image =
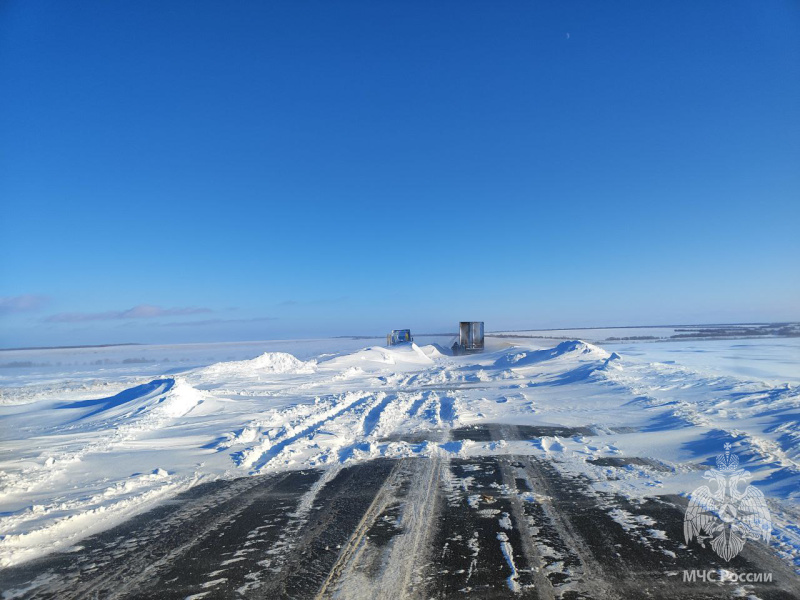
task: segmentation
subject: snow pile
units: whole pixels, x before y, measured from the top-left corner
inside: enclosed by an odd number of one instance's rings
[[[159,400],[157,405],[153,406],[146,419],[141,422],[152,427],[161,426],[165,420],[172,419],[186,415],[198,405],[203,403],[204,393],[193,387],[183,378],[176,378],[165,396]]]
[[[64,416],[77,422],[88,421],[103,421],[109,424],[119,425],[135,418],[152,409],[154,405],[158,403],[161,397],[171,391],[176,381],[172,378],[163,378],[150,381],[130,388],[110,397],[72,402],[56,405],[57,410],[64,411]]]
[[[422,367],[433,366],[435,361],[414,343],[390,347],[369,347],[351,354],[334,358],[320,363],[319,367],[323,369],[344,371],[353,367],[362,368],[365,372],[386,371],[396,371],[417,370]]]
[[[418,349],[423,353],[429,358],[433,360],[443,358],[446,354],[443,350],[443,348],[437,344],[430,344],[428,345],[422,346]]]
[[[557,436],[553,437],[548,436],[544,436],[538,442],[539,447],[546,453],[557,452],[561,453],[566,451],[566,448],[559,438]]]
[[[494,362],[495,366],[502,368],[520,368],[559,358],[585,360],[606,360],[610,358],[611,354],[599,347],[579,340],[563,341],[553,349],[531,349],[520,347],[507,351]]]
[[[621,361],[621,356],[614,351],[603,363],[603,365],[598,369],[603,370],[607,370],[612,369],[619,370],[623,369],[619,361]]]
[[[203,393],[193,387],[183,378],[166,378],[151,381],[126,390],[112,397],[61,404],[56,407],[75,423],[96,422],[107,427],[114,427],[118,436],[128,431],[157,428],[164,420],[178,417],[187,413],[203,401]]]
[[[283,352],[266,352],[254,359],[246,360],[216,363],[201,370],[203,374],[216,376],[220,375],[253,374],[309,374],[314,372],[317,364],[315,360],[307,361],[301,361],[291,354]]]

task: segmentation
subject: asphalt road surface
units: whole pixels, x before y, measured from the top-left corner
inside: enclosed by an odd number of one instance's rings
[[[118,527],[85,540],[74,549],[0,571],[0,587],[4,598],[152,598],[175,599],[254,598],[343,599],[516,598],[612,599],[621,598],[717,599],[751,595],[764,600],[800,597],[800,577],[764,543],[748,541],[741,553],[727,564],[708,548],[683,544],[684,499],[657,495],[638,505],[620,497],[600,494],[580,477],[565,477],[551,461],[527,456],[499,455],[458,459],[444,457],[379,459],[325,471],[298,471],[202,485]],[[538,435],[575,435],[580,431],[489,425],[450,432],[454,439],[496,440],[529,439]],[[721,570],[737,573],[771,573],[772,581],[748,584],[705,580],[685,581],[684,572]],[[615,508],[667,534],[654,537],[645,534],[647,527],[624,527],[612,517]],[[618,463],[640,464],[642,459],[615,457]]]

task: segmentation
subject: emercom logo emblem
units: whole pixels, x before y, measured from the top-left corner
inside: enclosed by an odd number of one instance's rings
[[[741,552],[747,539],[768,541],[772,530],[771,517],[763,493],[752,485],[746,483],[752,476],[747,470],[739,468],[739,460],[736,454],[731,453],[731,443],[725,443],[725,452],[716,457],[717,468],[705,471],[703,477],[717,487],[713,490],[707,485],[700,486],[692,492],[684,520],[684,533],[687,545],[696,538],[703,548],[708,541],[716,553],[727,562]]]

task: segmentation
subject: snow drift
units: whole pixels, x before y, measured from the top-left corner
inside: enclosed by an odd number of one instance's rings
[[[307,361],[301,361],[291,354],[283,352],[267,352],[255,358],[248,360],[225,362],[217,363],[201,369],[200,373],[213,376],[230,375],[287,374],[309,374],[314,372],[317,364],[315,360]]]
[[[570,357],[582,360],[606,360],[611,356],[608,352],[597,346],[578,340],[565,341],[550,349],[538,349],[516,348],[505,353],[495,361],[494,366],[502,368],[518,368],[536,364],[546,361],[563,357]]]

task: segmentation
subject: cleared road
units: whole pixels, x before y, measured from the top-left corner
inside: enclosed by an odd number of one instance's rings
[[[624,498],[600,494],[579,477],[564,476],[551,461],[528,456],[496,455],[461,459],[444,457],[379,459],[327,471],[299,471],[203,485],[112,530],[83,541],[72,552],[56,554],[0,572],[0,585],[5,597],[44,598],[348,598],[668,598],[724,598],[752,594],[761,599],[800,598],[800,578],[764,544],[750,541],[741,554],[726,564],[709,549],[683,545],[683,499],[655,496],[636,506]],[[547,433],[508,425],[491,425],[451,431],[454,439],[497,440],[529,439]],[[684,580],[684,571],[722,569],[737,573],[772,573],[772,583],[738,584]],[[647,535],[649,526],[667,535]],[[636,463],[636,457],[614,459]]]

